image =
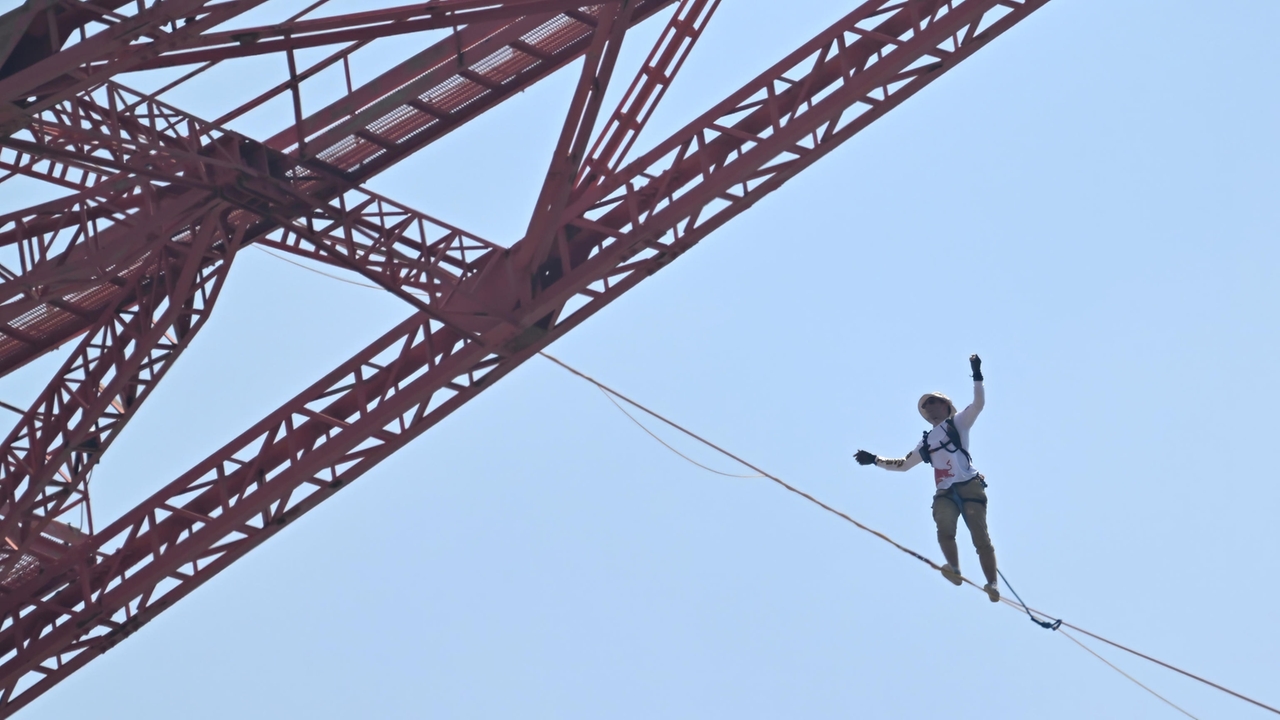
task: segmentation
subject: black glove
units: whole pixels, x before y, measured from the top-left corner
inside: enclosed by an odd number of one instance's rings
[[[862,465],[874,465],[878,456],[864,450],[858,450],[855,456],[857,462]]]
[[[971,367],[973,379],[978,382],[983,381],[983,376],[981,372],[981,358],[976,354],[974,354],[969,358]]]

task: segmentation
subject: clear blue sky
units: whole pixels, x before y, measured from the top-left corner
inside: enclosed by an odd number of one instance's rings
[[[1280,5],[1270,1],[1056,0],[552,347],[551,352],[935,559],[928,469],[898,475],[854,465],[854,449],[902,456],[920,436],[916,397],[935,388],[969,401],[968,354],[984,356],[988,404],[973,431],[972,452],[990,482],[990,526],[1002,567],[1029,603],[1274,705],[1280,704],[1276,469],[1277,263],[1280,259],[1280,101],[1275,93]],[[545,361],[535,359],[41,699],[22,717],[241,718],[980,718],[1181,717],[1080,649],[765,481],[720,478],[685,463],[645,436],[593,389]],[[115,446],[93,479],[99,520],[113,517],[206,456],[408,314],[400,301],[245,251],[211,322]],[[523,232],[575,78],[569,69],[376,179],[374,189],[505,244]],[[726,0],[640,146],[650,146],[853,7],[854,2]],[[283,77],[283,58],[247,60],[173,95],[175,103],[210,118]],[[1096,649],[1199,718],[1263,718],[1269,714],[1118,653]],[[25,404],[41,389],[57,357],[0,380],[0,400]],[[614,96],[645,54],[661,19],[630,36]],[[247,117],[236,129],[265,138],[289,121],[285,107]],[[302,3],[271,2],[245,23],[280,20]],[[663,432],[700,461],[735,472],[727,461]],[[428,39],[386,41],[387,63]],[[962,569],[976,575],[977,561],[961,529]],[[35,191],[3,198],[7,210],[35,200]]]

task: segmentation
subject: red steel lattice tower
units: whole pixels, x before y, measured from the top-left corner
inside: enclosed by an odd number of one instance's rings
[[[720,0],[438,0],[344,15],[320,16],[323,0],[278,25],[236,28],[235,18],[266,0],[29,0],[0,19],[0,184],[20,176],[56,187],[61,198],[0,216],[0,372],[8,373],[62,344],[74,344],[69,357],[19,420],[0,445],[0,717],[13,713],[449,414],[459,406],[1044,4],[1049,0],[873,0],[864,2],[737,91],[641,155],[632,154],[641,131],[718,6]],[[208,318],[237,253],[251,242],[357,273],[404,300],[413,311],[405,321],[137,506],[106,523],[93,521],[88,474]],[[581,73],[525,236],[508,245],[491,242],[363,188],[367,180],[557,70],[580,59]],[[165,102],[165,95],[223,60],[261,54],[284,55],[288,80],[209,122]],[[651,18],[666,25],[617,108],[601,120],[602,102],[628,29]],[[350,82],[361,49],[382,37],[429,30],[444,38],[360,86]],[[225,125],[279,96],[293,103],[293,122],[268,139],[246,138]],[[324,71],[340,68],[347,82],[344,97],[317,112],[303,114],[301,95]],[[187,71],[154,93],[138,92],[121,83],[127,74],[173,66]],[[295,52],[319,46],[333,52],[305,68]],[[64,521],[89,509],[87,533]]]

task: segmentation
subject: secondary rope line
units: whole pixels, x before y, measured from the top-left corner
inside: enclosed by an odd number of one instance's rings
[[[1112,663],[1065,631],[1060,631],[1061,634],[1098,659],[1119,673],[1151,694],[1169,705],[1193,720],[1199,720],[1182,708],[1145,685]]]
[[[1280,716],[1280,710],[1229,689],[1199,676],[1106,638],[1064,621],[1062,625],[1143,659],[1173,671],[1261,708]],[[1032,611],[1043,616],[1049,617],[1040,611],[1032,609]]]
[[[386,289],[376,285],[356,281],[323,271],[296,261],[278,254],[258,245],[252,246],[272,257],[316,274],[354,286],[381,291],[385,291]],[[410,290],[410,294],[427,297],[424,293],[417,293]]]
[[[688,462],[708,472],[725,477],[741,479],[753,479],[765,477],[761,475],[742,475],[723,472],[702,464],[682,453],[659,437],[633,416],[602,388],[598,388],[601,392],[615,407],[652,438],[672,452]]]
[[[850,516],[776,477],[688,430],[566,364],[545,352],[538,353],[573,374],[591,383],[642,411],[730,458],[790,491],[853,524],[857,527],[878,537],[903,552],[928,565],[933,569],[940,571],[941,567],[922,555],[898,543],[886,535],[863,524]]]
[[[861,529],[874,535],[894,547],[939,571],[941,567],[922,555],[900,544],[884,534],[871,528],[842,512],[685,428],[545,352],[539,354],[576,376],[596,386],[607,394],[619,399],[748,468],[794,493]],[[1143,659],[1152,662],[1278,715],[1280,711],[1274,708],[1191,673],[1064,621],[1054,620],[1050,615],[1002,597],[1005,603],[1013,608],[1035,614],[1052,621],[1049,625],[1060,624]],[[1137,684],[1168,703],[1169,701],[1135,680]],[[976,589],[981,590],[979,586],[966,578],[962,578],[965,583]],[[1041,624],[1033,615],[1032,620]],[[1103,659],[1109,666],[1115,666]],[[1125,677],[1132,678],[1121,671]],[[1190,714],[1178,707],[1185,714]]]
[[[941,568],[934,562],[810,495],[763,471],[729,452],[691,432],[544,352],[538,353],[573,374],[598,387],[612,401],[615,396],[672,427],[760,474],[753,476],[743,476],[726,474],[704,466],[676,451],[633,418],[647,432],[665,446],[690,462],[713,473],[738,478],[766,478],[873,535],[936,570]],[[1055,620],[1053,624],[1058,623],[1141,658],[1159,665],[1276,714],[1280,715],[1279,710],[1203,678],[1061,620]],[[343,278],[294,261],[255,245],[256,248],[275,258],[311,272],[345,283],[373,290],[386,290],[380,287]],[[1003,602],[1012,607],[1052,619],[1050,615],[1003,598]],[[983,589],[967,578],[962,577],[963,582],[978,590]],[[0,406],[19,412],[23,411],[6,404]],[[1032,620],[1045,626],[1033,616]],[[629,413],[618,406],[630,418]]]

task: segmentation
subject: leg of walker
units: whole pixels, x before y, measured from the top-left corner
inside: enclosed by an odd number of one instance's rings
[[[972,538],[986,582],[984,588],[991,602],[998,602],[1000,597],[998,587],[998,578],[995,552],[988,533],[986,518],[986,502],[965,502],[964,517]]]
[[[960,513],[959,509],[951,499],[944,495],[939,495],[934,498],[933,509],[933,514],[937,528],[938,541],[946,563],[941,569],[943,576],[949,581],[958,586],[962,584],[959,567],[958,550],[955,537]]]

